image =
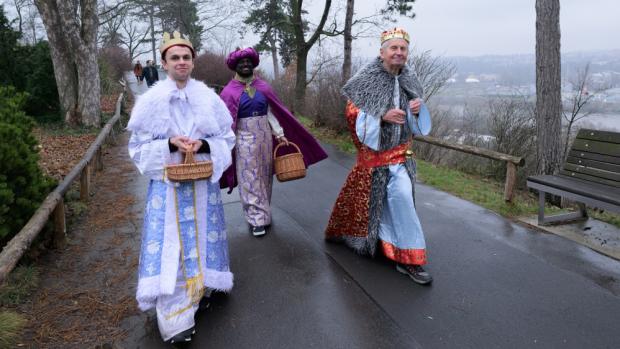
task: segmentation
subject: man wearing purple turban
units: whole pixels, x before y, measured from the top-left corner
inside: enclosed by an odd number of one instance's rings
[[[221,185],[232,190],[239,182],[239,191],[246,221],[251,225],[251,231],[254,236],[263,236],[266,232],[265,228],[271,224],[271,210],[270,206],[273,171],[273,152],[274,142],[294,143],[301,149],[306,167],[328,157],[325,152],[311,134],[306,131],[279,99],[269,84],[255,75],[253,71],[259,64],[259,55],[252,47],[244,49],[238,49],[228,55],[226,62],[227,66],[236,73],[235,77],[225,86],[220,95],[227,106],[233,119],[232,128],[236,135],[236,142],[233,159],[233,165],[224,174]],[[286,146],[287,150],[277,155],[282,155],[295,150]]]

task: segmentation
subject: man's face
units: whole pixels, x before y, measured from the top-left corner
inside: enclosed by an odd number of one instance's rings
[[[246,76],[250,76],[253,72],[254,67],[251,59],[246,57],[238,61],[237,66],[236,64],[235,71],[240,75],[246,77]]]
[[[403,39],[398,38],[389,40],[386,45],[381,47],[380,52],[380,56],[383,61],[385,65],[393,67],[403,67],[407,61],[408,53],[408,43]]]
[[[193,69],[193,59],[191,50],[185,46],[173,46],[166,51],[165,58],[162,62],[164,68],[172,79],[176,81],[184,81],[188,80]]]

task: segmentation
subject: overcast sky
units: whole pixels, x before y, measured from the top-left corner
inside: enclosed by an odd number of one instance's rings
[[[396,24],[407,28],[415,45],[422,50],[431,50],[435,53],[448,56],[465,55],[506,54],[535,53],[535,0],[417,0],[414,5],[416,15],[415,19],[400,19]],[[620,49],[620,0],[561,0],[560,23],[562,39],[561,48],[563,52],[606,49]],[[380,1],[359,0],[355,3],[357,16],[372,11]],[[356,44],[356,48],[371,55],[377,50],[378,38],[373,40],[359,40]],[[313,6],[322,6],[324,1],[314,0]]]

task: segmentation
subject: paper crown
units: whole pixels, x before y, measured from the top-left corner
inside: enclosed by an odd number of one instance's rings
[[[384,31],[381,35],[381,44],[382,44],[388,40],[393,39],[400,38],[398,39],[403,39],[409,43],[410,43],[410,37],[408,33],[402,28],[399,28],[395,27],[395,28]]]
[[[177,46],[186,46],[191,50],[193,58],[195,56],[195,52],[191,42],[185,38],[184,39],[179,31],[173,31],[172,38],[168,32],[163,32],[163,39],[159,49],[162,57],[166,54],[165,53],[170,47]]]

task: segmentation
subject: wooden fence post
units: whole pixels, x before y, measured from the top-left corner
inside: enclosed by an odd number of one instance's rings
[[[97,171],[101,171],[104,169],[103,156],[103,152],[102,147],[103,149],[103,143],[100,148],[98,150],[96,154],[96,157]]]
[[[53,216],[54,227],[53,244],[55,248],[64,248],[66,245],[66,224],[65,207],[64,200],[62,197],[54,209]]]
[[[516,182],[517,174],[517,169],[515,164],[507,160],[506,165],[507,165],[506,172],[505,186],[504,195],[504,200],[507,202],[512,202],[513,197],[514,193],[514,187]]]
[[[81,201],[85,202],[88,201],[90,194],[91,169],[91,165],[89,161],[83,169],[81,173],[80,184],[80,197]]]

